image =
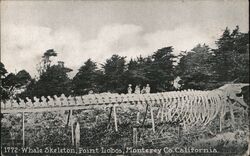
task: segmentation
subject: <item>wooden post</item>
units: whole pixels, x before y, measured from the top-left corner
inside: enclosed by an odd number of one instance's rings
[[[80,142],[80,125],[78,121],[77,120],[75,131],[75,140],[76,150],[78,151],[79,150]]]
[[[231,118],[232,122],[231,120],[232,124],[233,130],[235,130],[235,120],[233,110],[233,106],[231,105],[233,105],[230,101],[229,105],[230,109]]]
[[[98,114],[95,118],[95,122],[97,125],[98,121]]]
[[[155,129],[154,116],[152,106],[150,109],[151,115],[152,125],[152,129],[155,134]]]
[[[137,132],[137,128],[133,128],[133,146],[137,146],[138,139]]]
[[[110,126],[110,123],[113,109],[113,107],[110,107],[110,111],[108,119],[108,121],[107,130]]]
[[[24,112],[22,112],[22,127],[23,125],[22,130],[22,134],[23,144],[23,148],[25,145],[25,119]]]
[[[222,130],[224,119],[224,112],[221,111],[220,116],[220,132],[222,132]]]
[[[116,110],[116,106],[113,106],[114,118],[115,126],[115,130],[117,133],[118,129],[117,121]]]
[[[72,146],[74,146],[74,124],[72,116],[72,110],[70,110],[70,116],[71,120],[70,118],[71,123],[71,127],[72,141]]]

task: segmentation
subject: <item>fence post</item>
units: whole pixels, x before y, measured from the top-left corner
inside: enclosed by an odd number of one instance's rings
[[[80,142],[80,125],[78,121],[77,120],[75,131],[75,140],[76,150],[78,151],[79,150]]]
[[[116,110],[116,106],[114,105],[113,107],[114,111],[113,109],[114,114],[114,118],[115,126],[115,130],[117,133],[118,129],[117,121]]]
[[[25,145],[25,119],[24,112],[22,112],[22,134],[23,144],[23,148]]]
[[[235,120],[234,116],[233,107],[232,105],[234,104],[230,102],[229,105],[231,117],[231,122],[233,129],[234,131],[235,129]]]
[[[71,132],[72,142],[72,146],[74,146],[74,124],[72,116],[73,112],[72,114],[72,110],[70,110],[70,116],[71,120],[70,118],[71,126]]]
[[[95,122],[97,125],[98,121],[98,114],[95,118]]]
[[[222,129],[224,121],[224,112],[221,111],[220,114],[220,121],[219,119],[220,123],[220,132],[222,132]]]
[[[138,139],[137,132],[137,128],[133,128],[133,146],[137,146]]]
[[[152,127],[154,134],[155,132],[155,126],[154,119],[153,108],[151,106],[150,110],[152,123]]]

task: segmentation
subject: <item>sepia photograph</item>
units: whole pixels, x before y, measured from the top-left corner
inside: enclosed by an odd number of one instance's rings
[[[242,156],[250,156],[249,114],[249,0],[86,0],[0,0],[0,91],[1,113],[1,156],[106,156]]]

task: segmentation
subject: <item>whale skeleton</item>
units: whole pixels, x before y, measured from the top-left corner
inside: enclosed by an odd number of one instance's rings
[[[35,112],[57,111],[61,110],[94,109],[100,109],[113,108],[115,119],[117,121],[115,108],[119,107],[124,108],[130,107],[136,109],[140,112],[144,112],[146,107],[146,115],[149,108],[151,112],[152,124],[154,129],[155,122],[173,121],[171,122],[179,121],[186,127],[200,126],[204,127],[210,123],[217,117],[219,116],[221,122],[223,122],[224,117],[227,112],[230,112],[232,120],[234,117],[233,111],[234,107],[241,107],[242,114],[247,113],[248,105],[244,102],[243,97],[239,97],[236,95],[241,93],[241,88],[250,84],[239,83],[237,84],[227,84],[217,89],[208,91],[190,90],[174,91],[157,93],[137,94],[125,94],[109,93],[93,94],[71,97],[73,96],[66,97],[63,93],[60,97],[54,96],[43,97],[39,98],[35,97],[32,100],[27,97],[25,101],[21,99],[15,100],[8,100],[4,102],[1,102],[1,113]],[[117,122],[116,124],[116,131],[117,129]]]

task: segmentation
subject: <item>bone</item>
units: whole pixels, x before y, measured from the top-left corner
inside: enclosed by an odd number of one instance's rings
[[[59,98],[61,102],[62,106],[68,106],[68,104],[69,106],[68,101],[65,95],[63,94],[61,94],[61,96]]]
[[[41,103],[41,107],[47,107],[48,106],[47,101],[47,100],[43,95],[41,98],[42,102]]]
[[[23,101],[25,100],[19,99],[20,103],[19,101],[20,108],[25,108],[26,107],[26,103]]]
[[[31,108],[34,106],[31,100],[31,98],[30,100],[27,96],[26,99],[27,103],[26,101],[26,107]]]
[[[50,107],[54,107],[55,103],[53,98],[50,96],[46,97],[48,98],[48,106]]]
[[[41,107],[41,104],[38,98],[36,97],[33,98],[35,102],[34,103],[34,107]]]

